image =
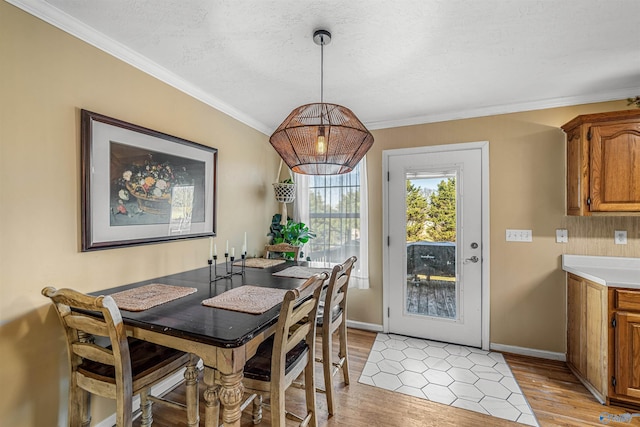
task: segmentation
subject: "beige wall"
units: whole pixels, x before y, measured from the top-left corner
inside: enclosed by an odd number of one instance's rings
[[[565,135],[559,127],[579,114],[628,109],[625,101],[620,101],[420,125],[374,131],[375,143],[368,155],[370,198],[370,265],[371,289],[350,291],[350,319],[382,325],[382,175],[382,151],[391,149],[489,140],[490,162],[490,261],[491,343],[522,347],[561,353],[565,352],[565,276],[560,268],[562,253],[624,256],[640,257],[640,218],[569,218],[564,215],[565,197]],[[533,243],[505,242],[505,229],[532,229]],[[628,246],[613,245],[613,229],[628,229]],[[569,229],[569,244],[555,244],[556,228]]]
[[[84,253],[80,252],[80,167],[79,110],[83,108],[213,147],[219,149],[218,200],[218,246],[227,239],[240,250],[244,231],[248,232],[249,254],[259,252],[265,243],[272,215],[278,211],[271,184],[277,171],[279,159],[263,134],[178,91],[4,2],[0,2],[0,347],[0,383],[6,388],[0,401],[0,425],[50,427],[57,424],[58,413],[66,413],[66,355],[58,320],[40,291],[44,286],[71,287],[87,292],[204,266],[209,253],[209,243],[207,238]],[[96,405],[96,421],[114,410],[104,401]]]
[[[240,241],[245,230],[249,233],[249,252],[258,252],[265,241],[271,216],[278,208],[272,196],[271,184],[279,161],[264,135],[3,2],[0,2],[0,350],[0,382],[12,388],[0,401],[0,425],[50,427],[66,409],[66,355],[57,319],[39,292],[46,285],[73,287],[86,292],[203,266],[208,253],[207,238],[87,253],[80,252],[80,167],[79,108],[83,108],[208,145],[219,149],[218,223],[220,240]],[[565,291],[559,256],[564,252],[640,257],[638,218],[568,218],[564,216],[564,135],[558,127],[578,114],[626,109],[626,103],[622,101],[373,131],[376,141],[369,155],[371,289],[350,292],[350,319],[367,323],[382,325],[382,150],[485,140],[490,142],[491,256],[491,342],[557,352],[565,350]],[[534,243],[505,243],[505,228],[532,228]],[[612,229],[621,227],[630,231],[627,247],[613,246]],[[570,244],[555,244],[555,228],[568,227]],[[100,420],[113,408],[101,401],[94,417]]]

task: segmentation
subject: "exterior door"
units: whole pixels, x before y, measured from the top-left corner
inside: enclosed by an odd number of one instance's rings
[[[394,150],[384,153],[388,178],[386,191],[387,247],[385,262],[385,282],[387,309],[387,331],[399,334],[478,347],[488,346],[488,342],[483,343],[483,271],[484,242],[483,237],[483,190],[483,145],[472,143],[410,150]]]

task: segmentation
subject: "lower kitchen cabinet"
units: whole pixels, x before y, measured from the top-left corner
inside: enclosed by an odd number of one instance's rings
[[[576,375],[600,402],[605,403],[608,392],[607,374],[608,370],[607,307],[607,287],[581,278],[569,273],[568,282],[568,327],[567,364]]]
[[[640,406],[640,289],[613,288],[596,283],[573,274],[568,274],[567,287],[567,364],[574,373],[601,403],[617,402]]]

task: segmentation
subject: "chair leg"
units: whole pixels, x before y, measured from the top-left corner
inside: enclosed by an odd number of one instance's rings
[[[323,368],[325,387],[326,396],[328,412],[330,416],[334,415],[333,383],[333,377],[332,373],[333,369],[332,356],[332,345],[333,340],[332,333],[327,330],[323,331],[322,350]]]
[[[145,387],[140,393],[140,407],[142,412],[141,419],[141,427],[151,427],[153,422],[152,408],[153,402],[149,398],[150,389]]]
[[[304,374],[305,378],[305,392],[307,411],[307,416],[303,417],[306,418],[310,414],[311,416],[309,420],[308,426],[317,427],[317,415],[316,395],[315,372],[315,362],[313,354],[309,354]]]
[[[343,321],[339,328],[339,338],[340,342],[339,351],[339,357],[342,368],[344,380],[346,385],[350,385],[348,355],[347,334],[346,319],[343,319]]]
[[[187,419],[187,425],[190,427],[197,427],[199,424],[199,411],[198,374],[197,365],[199,358],[191,353],[190,355],[190,360],[184,373],[186,393]]]
[[[286,426],[285,392],[285,388],[284,388],[281,383],[279,388],[271,387],[270,398],[271,420],[271,425],[275,427],[282,427]]]
[[[253,400],[253,404],[252,419],[253,424],[256,425],[261,423],[263,414],[262,413],[262,395],[258,393]]]
[[[90,409],[90,394],[86,391],[77,386],[72,378],[69,387],[69,398],[68,409],[69,425],[72,426],[89,427],[91,422]]]

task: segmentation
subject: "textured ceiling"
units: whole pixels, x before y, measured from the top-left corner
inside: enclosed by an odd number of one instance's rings
[[[334,37],[324,52],[324,101],[349,106],[370,129],[625,98],[640,95],[640,0],[342,0],[242,0],[6,0],[15,5],[128,62],[269,135],[295,106],[320,101],[320,48],[311,40],[314,29],[328,29]]]

